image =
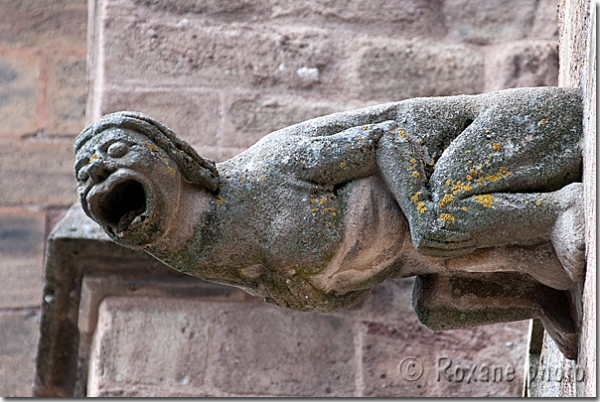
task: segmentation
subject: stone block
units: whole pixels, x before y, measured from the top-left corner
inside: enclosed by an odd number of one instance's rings
[[[487,326],[464,330],[434,332],[421,325],[414,315],[405,315],[404,321],[391,324],[368,322],[364,322],[364,333],[362,353],[362,364],[364,387],[364,396],[375,397],[436,397],[509,396],[516,397],[521,395],[523,384],[523,367],[527,343],[527,335],[528,321]]]
[[[220,391],[240,395],[303,396],[352,396],[355,391],[355,365],[353,319],[334,314],[302,313],[263,304],[244,304],[224,308],[217,318],[213,333],[211,351],[215,353],[209,360],[210,371],[207,375],[214,387]]]
[[[48,77],[46,101],[47,105],[45,128],[45,133],[62,135],[71,134],[76,136],[85,126],[86,86],[86,58],[84,54],[79,55],[71,54],[51,54],[48,61]]]
[[[45,206],[68,206],[76,201],[76,182],[73,169],[74,159],[73,144],[72,140],[39,141],[31,140],[16,141],[2,140],[0,144],[0,194],[0,205],[23,204]]]
[[[558,82],[558,74],[559,62],[557,41],[519,41],[491,48],[487,51],[490,53],[486,60],[486,90],[493,91],[507,88],[545,86],[556,86]]]
[[[226,87],[279,88],[322,92],[338,87],[338,64],[340,47],[325,29],[306,27],[257,25],[250,28],[238,24],[218,25],[202,19],[182,18],[176,15],[162,14],[160,19],[148,10],[146,16],[133,19],[128,16],[126,10],[118,7],[109,7],[103,17],[104,31],[101,45],[104,56],[104,75],[108,83],[157,86],[166,85],[222,88]]]
[[[0,208],[0,308],[17,308],[38,306],[41,302],[42,292],[42,273],[44,253],[45,233],[45,214],[40,211],[30,211],[18,208],[5,208]]]
[[[49,47],[80,48],[85,49],[86,45],[87,13],[87,0],[5,0],[0,3],[0,45],[14,47]]]
[[[540,0],[537,7],[535,14],[530,38],[541,40],[558,40],[558,0]]]
[[[126,90],[113,88],[105,88],[99,114],[105,114],[125,110],[138,111],[149,115],[157,119],[169,127],[179,136],[193,145],[214,146],[218,145],[218,130],[222,119],[219,112],[220,104],[219,97],[215,91],[170,89],[161,90],[143,89],[139,90],[133,89]]]
[[[333,1],[327,0],[321,0],[306,2],[276,0],[272,2],[271,18],[278,21],[283,20],[297,21],[300,17],[303,25],[322,26],[329,24],[365,33],[394,36],[406,38],[420,36],[436,37],[445,35],[446,31],[441,12],[442,6],[442,1],[410,0],[397,0],[391,1],[379,0],[366,2],[357,0],[348,1],[340,0]]]
[[[393,101],[422,96],[436,96],[477,93],[483,91],[484,75],[483,56],[474,48],[460,44],[443,44],[430,41],[400,40],[385,38],[362,38],[355,41],[350,48],[346,71],[345,89],[349,93],[361,99],[376,99],[380,101]]]
[[[282,128],[313,118],[340,111],[359,108],[368,105],[358,102],[348,103],[323,101],[319,99],[311,99],[289,96],[261,96],[255,93],[251,94],[230,93],[224,96],[226,120],[224,126],[224,132],[221,144],[225,146],[232,146],[249,147],[265,135]]]
[[[444,2],[443,9],[448,29],[448,37],[453,40],[473,43],[481,45],[516,40],[527,37],[531,30],[532,23],[536,10],[537,0],[520,0],[516,2],[509,0],[481,1],[477,0],[449,0]]]
[[[36,343],[38,338],[39,316],[39,310],[23,310],[15,312],[0,312],[0,379],[0,396],[5,397],[30,397],[32,393],[32,385],[34,377]]]
[[[96,396],[119,389],[122,396],[126,396],[133,385],[159,385],[175,392],[202,385],[204,381],[209,337],[208,321],[202,303],[179,301],[173,299],[147,298],[123,298],[107,297],[100,306],[97,327],[90,358],[90,366],[88,382],[88,396]]]
[[[3,123],[0,127],[0,137],[6,135],[33,134],[38,128],[38,90],[40,75],[40,59],[38,54],[31,52],[21,52],[1,51],[0,56],[0,119]]]

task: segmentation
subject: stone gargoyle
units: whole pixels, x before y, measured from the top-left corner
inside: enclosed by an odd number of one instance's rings
[[[277,305],[303,311],[331,311],[350,307],[365,298],[374,286],[389,278],[416,276],[412,302],[420,320],[433,329],[449,329],[538,317],[566,356],[573,359],[577,353],[577,325],[571,314],[569,291],[583,280],[585,261],[581,174],[582,112],[580,94],[574,89],[549,87],[514,89],[479,95],[411,99],[317,118],[273,132],[239,155],[218,165],[199,156],[194,149],[161,123],[141,113],[121,112],[108,115],[86,128],[76,140],[78,192],[83,209],[117,244],[145,251],[176,270],[209,281],[235,286]]]

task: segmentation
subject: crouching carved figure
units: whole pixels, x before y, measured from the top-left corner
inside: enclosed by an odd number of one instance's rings
[[[218,165],[202,157],[164,125],[144,114],[129,112],[111,113],[85,129],[76,140],[78,191],[83,208],[117,244],[143,250],[175,269],[209,281],[235,286],[277,305],[304,311],[329,311],[346,308],[362,300],[374,286],[388,278],[416,277],[412,301],[420,320],[433,329],[455,328],[538,317],[566,356],[574,358],[577,352],[576,327],[569,310],[569,290],[583,280],[584,260],[580,139],[582,135],[580,98],[576,90],[561,88],[526,88],[479,95],[412,99],[317,118],[273,132],[243,153]]]

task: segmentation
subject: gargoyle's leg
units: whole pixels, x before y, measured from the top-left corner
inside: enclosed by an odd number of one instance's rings
[[[540,284],[527,275],[512,273],[457,273],[452,275],[434,275],[416,276],[413,288],[413,306],[420,321],[432,330],[444,330],[464,328],[488,324],[514,321],[535,318],[540,318],[546,330],[567,358],[574,359],[577,355],[577,334],[570,310],[568,298],[565,291],[556,290]]]
[[[413,241],[418,251],[418,245],[420,233],[426,233],[432,230],[431,225],[435,223],[437,217],[434,204],[429,190],[427,178],[424,169],[424,164],[415,146],[400,127],[380,138],[376,152],[376,162],[380,175],[395,198],[408,220]],[[462,235],[458,232],[454,231],[447,236],[447,242],[452,244],[448,247],[453,250],[459,250],[461,255],[475,250],[475,242],[467,232]]]

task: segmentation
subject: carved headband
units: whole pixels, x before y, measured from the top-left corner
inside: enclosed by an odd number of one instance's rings
[[[76,139],[74,147],[76,153],[88,140],[108,130],[114,128],[128,129],[144,135],[162,149],[177,163],[183,176],[190,182],[200,184],[212,192],[217,191],[219,180],[215,162],[203,158],[186,142],[177,137],[173,131],[158,121],[144,114],[137,112],[117,112],[106,115],[96,122],[86,127]]]

